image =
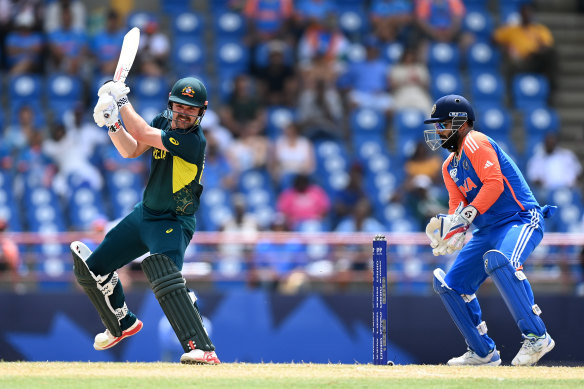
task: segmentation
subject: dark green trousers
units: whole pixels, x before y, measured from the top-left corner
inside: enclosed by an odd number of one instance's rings
[[[103,241],[93,252],[86,262],[90,270],[97,275],[107,275],[131,262],[137,258],[148,252],[155,254],[163,254],[171,258],[178,268],[182,269],[185,251],[194,234],[194,221],[193,217],[176,216],[169,213],[158,214],[146,208],[143,204],[139,203],[132,211],[107,233]],[[110,302],[113,308],[121,308],[125,302],[125,298],[121,282],[119,281],[110,297]],[[136,316],[130,311],[127,316],[120,321],[123,330],[129,327],[135,322]]]

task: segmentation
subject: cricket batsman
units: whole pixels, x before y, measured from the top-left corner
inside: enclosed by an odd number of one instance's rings
[[[125,338],[137,334],[144,325],[127,307],[122,286],[116,270],[148,252],[152,253],[142,261],[142,266],[154,293],[185,351],[180,359],[181,363],[202,364],[219,364],[215,349],[203,325],[194,294],[188,290],[181,272],[185,251],[194,234],[196,222],[194,215],[198,208],[203,187],[200,183],[203,170],[206,141],[200,124],[208,105],[206,88],[201,81],[191,76],[177,81],[170,91],[167,108],[155,117],[150,124],[137,114],[127,98],[130,89],[121,81],[109,81],[98,90],[99,99],[94,109],[94,120],[99,127],[108,126],[111,141],[124,158],[136,158],[151,148],[151,169],[142,201],[106,235],[102,243],[92,253],[82,242],[73,242],[71,246],[74,262],[74,274],[95,307],[106,328],[105,332],[96,335],[94,345],[95,350],[104,350],[114,346]],[[119,120],[120,114],[125,127]]]
[[[434,270],[433,287],[468,344],[468,351],[461,356],[449,360],[448,365],[501,365],[501,358],[493,340],[487,335],[487,325],[481,318],[481,310],[475,293],[488,276],[492,278],[523,336],[523,345],[512,361],[512,365],[534,365],[556,345],[539,315],[543,312],[534,301],[532,289],[523,271],[523,264],[542,239],[544,231],[544,218],[550,217],[557,207],[549,206],[540,207],[518,167],[493,139],[474,129],[475,114],[471,105],[463,96],[448,95],[436,100],[429,119],[424,122],[433,124],[434,129],[424,131],[426,143],[434,151],[442,147],[451,152],[442,166],[443,177],[449,196],[449,214],[433,217],[425,228],[435,255],[450,254],[460,250],[448,274],[439,268]],[[465,234],[472,223],[476,228],[469,242],[465,246]]]

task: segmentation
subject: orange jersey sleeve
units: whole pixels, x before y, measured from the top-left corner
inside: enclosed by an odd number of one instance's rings
[[[475,131],[470,131],[466,136],[463,142],[463,147],[465,154],[468,158],[482,185],[481,189],[471,204],[482,214],[488,210],[498,199],[504,189],[504,180],[497,154],[487,137],[483,134]]]
[[[445,161],[442,166],[442,173],[444,182],[449,195],[449,214],[453,214],[461,200],[466,206],[467,204],[466,197],[461,193],[456,184],[450,175],[447,168],[455,153],[452,153]]]

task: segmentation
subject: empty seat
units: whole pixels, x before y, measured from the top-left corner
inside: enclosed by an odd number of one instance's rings
[[[546,106],[549,95],[549,83],[545,76],[538,74],[529,74],[519,74],[514,77],[512,83],[512,88],[514,103],[516,108],[525,110],[537,108]]]
[[[436,72],[433,72],[431,78],[431,85],[430,89],[433,99],[436,100],[441,97],[445,95],[454,94],[462,94],[463,89],[462,84],[462,79],[459,72],[451,71],[440,71]]]
[[[502,76],[497,73],[489,71],[482,71],[474,74],[471,78],[471,95],[473,103],[477,106],[486,105],[498,105],[500,106],[504,104],[505,88],[505,84]]]

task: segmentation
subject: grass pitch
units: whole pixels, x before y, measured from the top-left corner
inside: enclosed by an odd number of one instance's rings
[[[228,363],[216,366],[186,365],[163,363],[19,362],[0,362],[0,389],[23,388],[29,389],[44,388],[126,388],[130,389],[167,388],[267,388],[390,388],[510,388],[584,388],[584,367],[457,367],[422,365],[389,366],[322,364],[262,364]]]

